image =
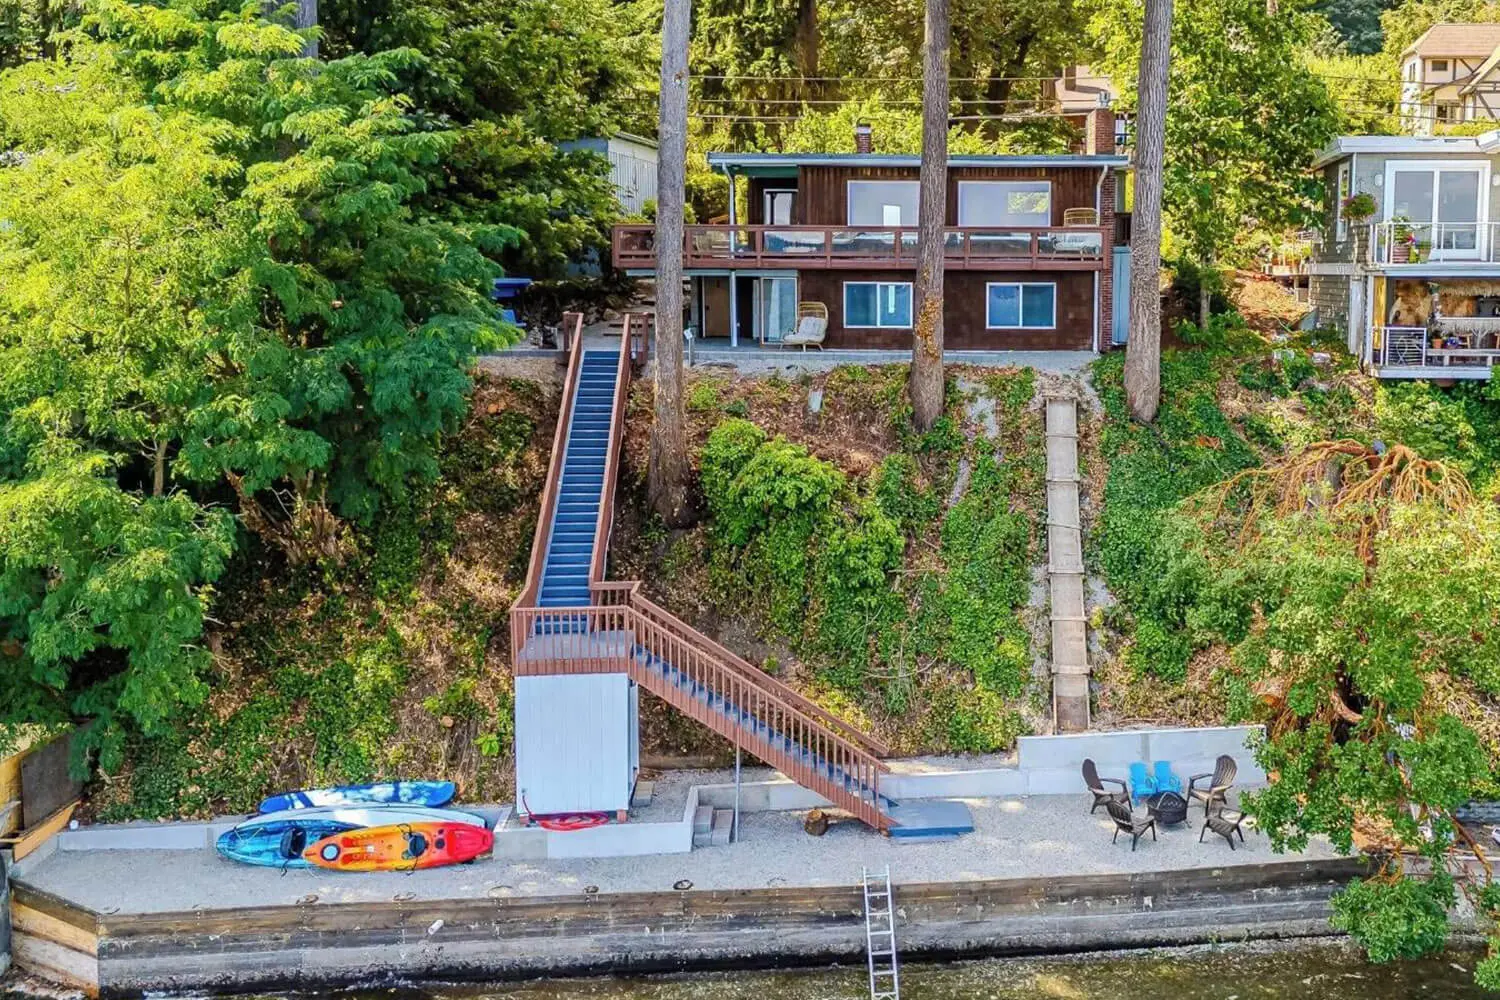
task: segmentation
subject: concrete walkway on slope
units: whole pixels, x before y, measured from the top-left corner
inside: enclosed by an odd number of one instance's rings
[[[1089,672],[1079,491],[1077,401],[1073,398],[1053,397],[1047,399],[1045,424],[1047,464],[1048,569],[1050,600],[1054,719],[1058,732],[1079,732],[1089,728]]]

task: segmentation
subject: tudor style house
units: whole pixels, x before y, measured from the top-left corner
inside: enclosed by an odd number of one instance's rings
[[[1349,348],[1370,373],[1387,378],[1490,379],[1500,352],[1500,196],[1500,130],[1476,137],[1351,136],[1337,139],[1314,161],[1328,194],[1320,233],[1309,268],[1312,322],[1345,331]]]
[[[1447,125],[1500,119],[1500,24],[1439,23],[1428,30],[1401,53],[1400,64],[1402,77],[1400,111],[1404,131],[1417,135],[1430,135]]]
[[[688,321],[700,339],[737,346],[776,346],[804,341],[808,316],[822,333],[812,341],[828,348],[910,349],[913,333],[919,161],[917,156],[877,154],[866,127],[853,154],[710,153],[709,166],[725,174],[737,195],[727,220],[685,229],[685,272],[690,288]],[[1115,340],[1115,314],[1123,315],[1124,274],[1128,274],[1128,219],[1117,211],[1117,189],[1127,159],[1115,153],[1114,116],[1106,107],[1089,112],[1084,149],[1077,154],[1025,156],[952,156],[948,172],[944,310],[946,348],[953,350],[1059,349],[1100,351]],[[613,230],[613,263],[628,274],[650,276],[657,262],[654,226],[625,224]]]

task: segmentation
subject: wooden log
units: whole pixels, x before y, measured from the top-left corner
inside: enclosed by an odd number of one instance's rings
[[[829,817],[823,810],[815,808],[809,811],[803,822],[804,831],[815,837],[820,837],[827,833],[830,823]]]

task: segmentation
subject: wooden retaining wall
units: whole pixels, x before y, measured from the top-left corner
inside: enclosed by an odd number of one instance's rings
[[[98,915],[93,911],[18,883],[13,883],[10,905],[12,928],[12,958],[16,967],[46,979],[83,990],[91,996],[98,996],[100,983]]]
[[[499,979],[551,975],[784,965],[864,960],[861,893],[853,886],[287,906],[149,914],[98,914],[17,884],[14,905],[18,965],[105,996],[134,996],[146,991],[237,991],[372,983],[390,979]],[[1360,859],[1288,862],[1173,872],[896,885],[901,951],[907,958],[1023,954],[1328,934],[1328,899],[1335,889],[1367,869]]]

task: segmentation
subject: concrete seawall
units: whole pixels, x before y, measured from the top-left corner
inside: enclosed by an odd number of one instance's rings
[[[140,914],[100,914],[17,882],[17,955],[30,967],[104,996],[132,996],[151,991],[238,991],[349,985],[393,979],[504,979],[536,976],[863,961],[864,935],[860,892],[856,886],[837,886],[308,905]],[[1328,934],[1329,896],[1366,867],[1356,858],[1158,872],[897,885],[898,940],[906,958],[1028,954]]]

